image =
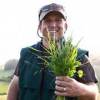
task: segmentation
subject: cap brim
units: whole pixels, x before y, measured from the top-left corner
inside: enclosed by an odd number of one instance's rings
[[[60,13],[65,20],[66,20],[66,15],[63,11],[59,10],[51,10],[43,12],[42,12],[39,19],[41,22],[49,13],[56,12]]]

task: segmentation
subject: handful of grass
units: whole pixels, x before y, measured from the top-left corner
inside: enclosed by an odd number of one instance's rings
[[[46,49],[50,56],[48,56],[49,62],[45,62],[47,66],[51,69],[56,76],[66,76],[73,77],[76,72],[76,68],[80,66],[81,63],[80,62],[76,60],[77,56],[78,50],[77,48],[78,44],[75,46],[73,46],[72,41],[72,37],[69,37],[66,42],[62,43],[60,47],[57,47],[56,43],[54,42],[56,41],[50,41],[49,44],[49,49]]]
[[[66,40],[68,41],[66,41],[59,46],[57,44],[54,39],[53,41],[50,37],[48,43],[48,48],[45,48],[46,52],[50,55],[47,57],[47,60],[42,57],[38,57],[43,60],[45,65],[50,69],[51,69],[51,70],[55,75],[56,76],[66,76],[73,77],[75,73],[77,73],[78,73],[79,77],[82,77],[83,74],[81,70],[81,73],[75,71],[77,70],[75,69],[81,65],[82,64],[78,61],[77,61],[76,57],[77,58],[78,51],[77,46],[78,48],[78,43],[74,46],[72,43],[72,38],[71,36]],[[65,100],[65,97],[63,96],[57,96],[57,99],[55,100]]]
[[[82,78],[83,74],[81,70],[80,69],[77,73],[76,70],[76,68],[80,66],[81,64],[82,63],[76,60],[78,59],[76,59],[78,55],[77,56],[78,52],[78,47],[77,49],[78,45],[78,42],[75,46],[72,44],[73,40],[72,42],[72,37],[70,37],[72,36],[68,37],[66,42],[62,43],[60,47],[56,45],[58,44],[55,43],[55,41],[49,41],[49,50],[46,51],[50,54],[49,58],[49,62],[47,62],[47,66],[51,69],[56,76],[66,76],[73,77],[76,72],[80,78],[81,76]],[[65,97],[63,96],[57,96],[56,100],[65,100]]]

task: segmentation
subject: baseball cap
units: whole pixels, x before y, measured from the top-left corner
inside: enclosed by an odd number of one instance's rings
[[[48,14],[52,12],[57,12],[61,14],[66,21],[67,15],[66,17],[66,12],[63,6],[59,4],[53,3],[51,3],[51,4],[43,6],[40,10],[39,15],[39,21],[42,21],[44,17]]]

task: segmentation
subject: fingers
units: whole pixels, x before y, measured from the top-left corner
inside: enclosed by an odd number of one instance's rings
[[[55,91],[55,94],[61,96],[67,96],[69,95],[65,92],[63,92]]]
[[[59,81],[57,80],[55,81],[56,85],[63,87],[64,87],[68,84],[64,81]]]
[[[77,89],[73,90],[75,83],[74,85],[75,81],[75,80],[66,76],[65,77],[63,76],[58,76],[60,77],[56,77],[55,85],[56,84],[55,90],[56,88],[55,94],[61,96],[69,96],[72,95],[70,96],[74,95],[73,92]]]
[[[66,77],[62,76],[59,76],[61,77],[56,77],[56,81],[55,82],[56,86],[56,90],[61,91],[63,91],[64,88],[71,88],[72,83],[73,79],[65,76]]]
[[[76,92],[74,93],[72,89],[65,87],[65,88],[57,86],[56,85],[56,89],[55,94],[61,96],[73,96],[77,93]]]
[[[56,91],[62,92],[66,92],[68,90],[66,89],[68,88],[64,87],[57,86],[55,87]]]
[[[68,82],[72,81],[73,79],[67,76],[63,77],[65,76],[58,76],[60,77],[56,77],[56,80]]]

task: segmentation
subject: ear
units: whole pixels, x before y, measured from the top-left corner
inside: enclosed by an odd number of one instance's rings
[[[68,27],[67,22],[65,22],[65,31],[66,31]]]
[[[38,29],[39,30],[41,30],[41,22],[39,22]]]
[[[64,26],[65,28],[64,33],[66,33],[68,26],[66,21]]]

